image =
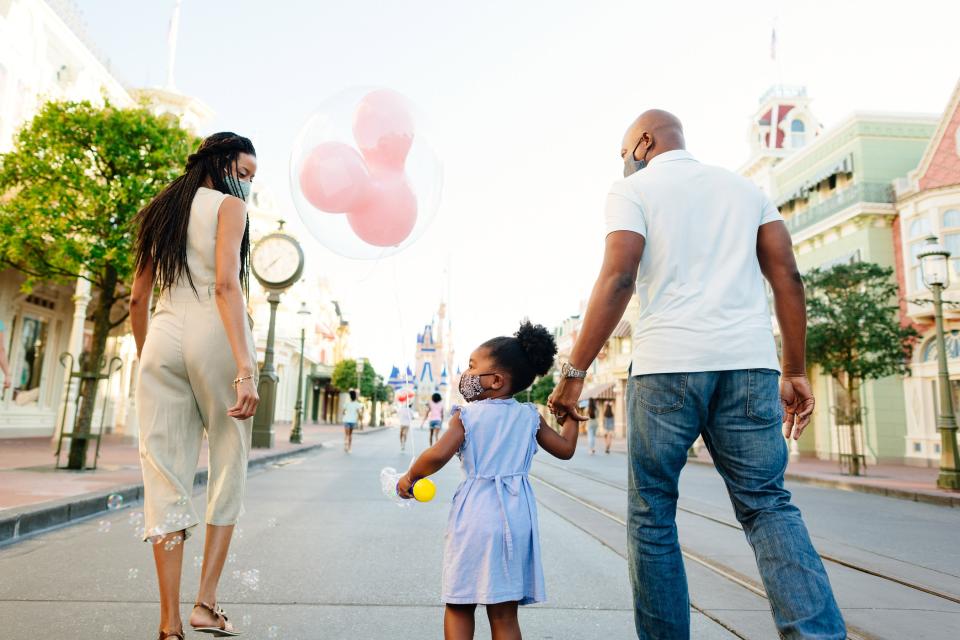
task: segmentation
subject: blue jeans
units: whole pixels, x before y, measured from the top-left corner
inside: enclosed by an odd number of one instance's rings
[[[788,453],[782,434],[778,374],[768,369],[643,375],[630,378],[627,393],[629,423],[628,552],[638,638],[642,640],[687,640],[690,636],[690,605],[685,572],[675,524],[678,495],[678,480],[690,447],[701,434],[727,487],[737,517],[753,550],[778,630],[785,639],[846,639],[845,627],[820,558],[812,544],[798,509],[792,503],[783,482]]]

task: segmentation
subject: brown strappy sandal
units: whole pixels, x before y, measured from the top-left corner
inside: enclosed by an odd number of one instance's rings
[[[166,632],[166,633],[161,630],[158,636],[158,640],[168,640],[171,638],[177,638],[177,640],[185,640],[184,636],[182,632]]]
[[[217,627],[193,627],[194,631],[202,633],[209,633],[216,637],[237,636],[241,635],[241,632],[234,630],[227,630],[226,625],[228,619],[223,610],[215,604],[212,606],[203,602],[196,602],[194,606],[204,609],[208,611],[215,616],[219,624]]]

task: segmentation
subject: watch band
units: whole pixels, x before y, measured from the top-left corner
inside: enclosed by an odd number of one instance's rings
[[[574,378],[581,379],[585,378],[587,372],[584,370],[580,370],[575,368],[568,362],[564,362],[561,367],[561,373],[562,377],[569,378]]]

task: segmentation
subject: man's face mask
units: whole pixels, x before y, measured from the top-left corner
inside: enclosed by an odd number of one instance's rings
[[[225,181],[229,194],[239,198],[245,201],[248,201],[252,186],[250,182],[241,180],[234,175],[230,174],[225,176]]]
[[[461,377],[459,384],[459,390],[464,399],[469,402],[474,400],[480,396],[486,389],[482,386],[481,379],[484,376],[495,375],[491,373],[475,374],[470,374],[464,373]]]
[[[627,177],[646,167],[647,163],[645,158],[650,147],[645,151],[643,159],[637,160],[636,157],[636,152],[642,140],[642,136],[641,136],[634,148],[624,159],[624,177]]]

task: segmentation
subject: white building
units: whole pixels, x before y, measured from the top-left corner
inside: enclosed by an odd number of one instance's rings
[[[90,300],[89,286],[82,282],[72,286],[41,284],[28,295],[20,291],[24,276],[11,268],[0,271],[0,318],[6,326],[5,344],[11,364],[13,387],[0,402],[0,437],[8,437],[52,434],[63,394],[64,376],[58,358],[63,351],[78,354],[91,339],[92,331],[85,326],[86,307]],[[17,128],[35,114],[44,101],[51,99],[88,100],[101,103],[104,98],[121,107],[134,106],[134,99],[83,41],[48,4],[40,0],[8,0],[0,3],[0,152],[10,151]]]

